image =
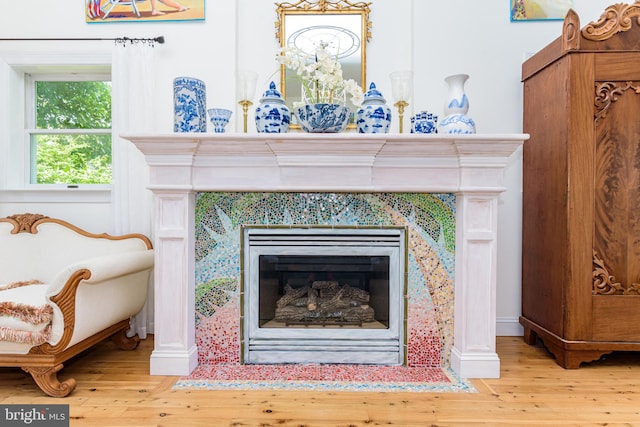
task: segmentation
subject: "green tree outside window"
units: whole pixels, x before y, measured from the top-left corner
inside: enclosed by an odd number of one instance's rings
[[[35,161],[35,182],[39,184],[108,184],[112,181],[111,121],[111,83],[107,81],[37,81],[35,86],[36,100],[35,123],[37,131],[31,134],[32,150]]]

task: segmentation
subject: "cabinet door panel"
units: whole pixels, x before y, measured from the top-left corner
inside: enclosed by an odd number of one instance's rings
[[[612,82],[611,91],[615,98],[611,103],[605,116],[598,119],[596,123],[597,142],[596,149],[595,202],[596,221],[594,223],[594,253],[602,262],[604,268],[612,276],[610,285],[603,288],[602,293],[637,293],[636,287],[640,281],[640,145],[638,141],[640,133],[640,94],[636,93],[635,86],[626,82]],[[636,88],[640,90],[640,81]]]

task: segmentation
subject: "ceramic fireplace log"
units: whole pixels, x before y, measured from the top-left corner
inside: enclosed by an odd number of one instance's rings
[[[276,303],[277,308],[283,308],[289,305],[296,300],[297,300],[309,293],[309,287],[307,286],[299,288],[292,288],[288,283],[284,289],[285,293]]]
[[[340,286],[338,282],[332,281],[317,281],[312,284],[311,288],[307,286],[293,289],[288,283],[285,287],[285,294],[276,303],[276,308],[274,320],[287,323],[298,323],[323,325],[330,324],[340,324],[370,322],[375,322],[375,310],[367,304],[369,300],[369,293],[361,289],[355,288],[348,285]],[[316,293],[320,291],[320,296]],[[302,297],[306,294],[306,298]]]

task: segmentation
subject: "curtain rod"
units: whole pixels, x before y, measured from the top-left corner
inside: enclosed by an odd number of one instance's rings
[[[0,41],[106,41],[114,41],[118,43],[126,44],[128,42],[135,43],[139,42],[148,43],[156,43],[163,44],[165,41],[164,36],[160,36],[153,38],[131,38],[127,37],[111,38],[0,38]]]

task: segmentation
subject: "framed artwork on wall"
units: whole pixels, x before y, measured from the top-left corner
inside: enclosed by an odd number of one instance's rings
[[[205,0],[85,0],[85,11],[86,23],[125,22],[164,21],[174,21],[205,20]]]
[[[573,0],[510,0],[510,18],[512,22],[547,20],[563,20],[570,8],[573,8]]]

